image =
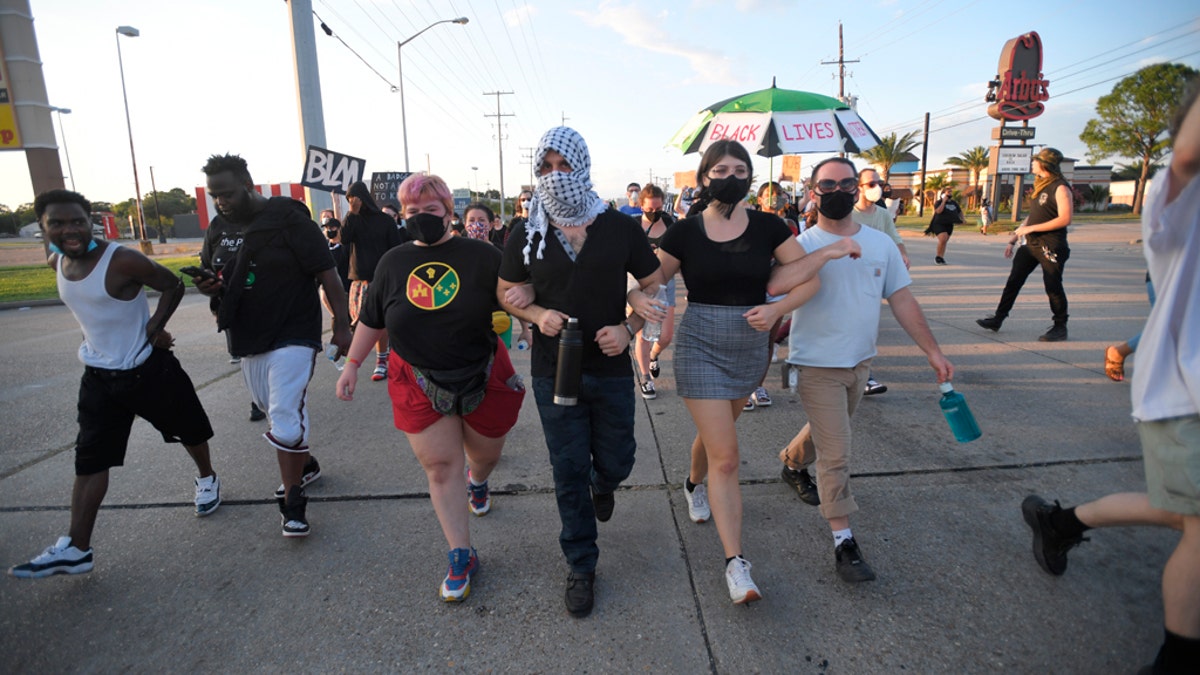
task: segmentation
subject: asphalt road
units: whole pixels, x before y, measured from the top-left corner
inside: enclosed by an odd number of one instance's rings
[[[445,569],[445,544],[427,497],[427,483],[402,434],[392,427],[384,386],[364,380],[353,404],[335,400],[333,366],[320,363],[310,391],[314,450],[325,476],[310,488],[311,538],[283,540],[271,492],[279,481],[273,453],[260,437],[266,426],[247,421],[248,397],[201,297],[188,295],[170,324],[177,351],[214,423],[213,461],[223,483],[223,506],[208,519],[191,515],[192,466],[179,447],[164,445],[147,423],[136,423],[125,468],[117,469],[94,536],[96,571],[86,575],[35,580],[0,579],[0,666],[5,672],[393,671],[442,670],[513,672],[1132,672],[1152,659],[1161,639],[1160,570],[1177,537],[1170,531],[1119,529],[1092,533],[1092,540],[1074,551],[1065,577],[1051,578],[1035,565],[1018,503],[1032,491],[1070,503],[1143,485],[1137,436],[1129,417],[1129,388],[1103,377],[1103,347],[1136,334],[1147,312],[1137,225],[1076,227],[1066,277],[1071,304],[1070,341],[1050,344],[1035,341],[1051,321],[1036,274],[1000,334],[983,331],[973,321],[991,312],[1008,269],[999,239],[962,231],[952,239],[945,268],[932,265],[933,241],[910,238],[915,291],[985,434],[972,444],[956,444],[941,416],[931,369],[885,310],[874,372],[890,392],[864,401],[855,418],[853,490],[861,508],[852,526],[879,580],[850,587],[836,578],[829,527],[779,481],[777,451],[805,421],[797,398],[769,380],[776,405],[746,414],[739,423],[744,504],[744,550],[766,599],[747,608],[730,605],[723,579],[722,551],[712,524],[691,524],[680,493],[694,427],[674,388],[669,349],[657,400],[637,404],[638,462],[610,522],[601,525],[596,611],[584,621],[568,618],[561,600],[566,571],[558,546],[552,477],[531,395],[493,476],[494,511],[471,525],[483,567],[465,604],[444,606],[435,595]],[[24,562],[66,531],[72,466],[79,329],[64,307],[0,311],[0,567]],[[528,372],[528,352],[513,352],[518,372]]]

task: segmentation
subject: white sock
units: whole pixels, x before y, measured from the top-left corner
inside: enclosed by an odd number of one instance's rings
[[[487,482],[486,480],[481,482],[477,481],[472,474],[468,471],[468,478],[470,484],[477,487],[483,485]]]
[[[381,366],[386,365],[389,357],[390,349],[388,349],[377,353],[377,365]]]
[[[833,531],[835,547],[839,545],[848,539],[852,538],[851,528],[847,528],[845,529]]]

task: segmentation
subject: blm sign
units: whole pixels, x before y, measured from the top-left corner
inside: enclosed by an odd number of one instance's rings
[[[398,203],[397,193],[400,184],[412,174],[408,172],[373,172],[371,175],[370,192],[377,205],[382,205],[389,202]]]
[[[306,154],[306,160],[301,184],[306,187],[345,195],[352,183],[361,180],[364,174],[365,160],[352,157],[309,144]]]

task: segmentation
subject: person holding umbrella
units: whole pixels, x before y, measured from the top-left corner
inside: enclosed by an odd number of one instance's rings
[[[739,451],[735,423],[767,367],[769,332],[776,320],[815,295],[820,285],[815,276],[824,256],[812,256],[808,277],[794,284],[778,303],[765,303],[772,260],[791,264],[806,256],[786,224],[774,214],[747,209],[746,201],[752,174],[751,156],[739,142],[721,139],[707,147],[696,174],[700,200],[708,202],[701,214],[681,221],[666,231],[657,250],[664,278],[671,278],[680,270],[688,290],[688,306],[677,333],[675,363],[676,385],[697,428],[685,490],[690,517],[698,523],[713,517],[725,554],[725,577],[732,602],[741,605],[764,597],[750,575],[751,566],[741,550],[742,506],[738,477]],[[650,320],[660,320],[663,314],[642,294],[634,291],[632,302],[639,314]],[[851,252],[850,246],[832,248],[845,255]]]

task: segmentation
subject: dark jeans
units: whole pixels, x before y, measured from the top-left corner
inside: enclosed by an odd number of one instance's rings
[[[1030,274],[1038,267],[1042,268],[1043,280],[1055,324],[1066,324],[1068,317],[1068,303],[1062,281],[1064,267],[1070,255],[1070,249],[1065,243],[1051,249],[1044,249],[1042,245],[1031,238],[1028,244],[1018,247],[1013,257],[1012,267],[995,314],[1002,319],[1008,316],[1022,287]]]
[[[589,487],[600,493],[612,492],[629,476],[635,461],[634,417],[635,403],[632,376],[596,377],[584,373],[578,403],[574,406],[560,406],[553,403],[554,378],[548,377],[533,377],[533,388],[553,469],[557,503],[561,521],[560,546],[573,572],[591,573],[595,570],[599,552],[597,544],[597,525]]]

